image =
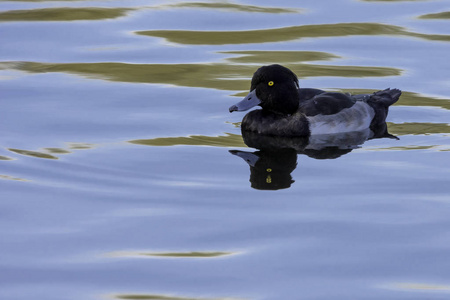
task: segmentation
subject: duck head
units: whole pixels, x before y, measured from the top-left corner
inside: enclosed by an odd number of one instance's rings
[[[295,113],[298,109],[299,104],[298,91],[299,86],[297,75],[287,68],[280,65],[274,64],[275,65],[264,66],[258,69],[254,74],[252,78],[250,92],[243,100],[229,108],[229,112],[238,111],[245,111],[255,106],[259,105],[264,110],[286,115]]]

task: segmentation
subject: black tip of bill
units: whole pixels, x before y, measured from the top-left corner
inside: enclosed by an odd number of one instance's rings
[[[238,111],[238,107],[236,105],[232,105],[229,109],[229,112],[232,113],[234,111]]]

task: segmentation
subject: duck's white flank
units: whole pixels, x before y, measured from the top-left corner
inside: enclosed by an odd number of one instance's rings
[[[309,121],[311,135],[324,134],[329,134],[345,132],[358,131],[363,130],[370,127],[371,122],[375,114],[374,110],[366,103],[362,101],[357,101],[352,107],[344,109],[337,114],[329,115],[318,115],[311,117],[306,117]]]

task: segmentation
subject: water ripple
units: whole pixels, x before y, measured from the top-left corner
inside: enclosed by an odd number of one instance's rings
[[[368,35],[397,35],[420,38],[428,40],[446,41],[450,41],[450,35],[426,34],[413,32],[399,26],[377,23],[339,23],[332,24],[306,25],[254,30],[230,31],[201,31],[179,30],[156,30],[136,31],[136,34],[163,38],[172,43],[185,44],[217,45],[232,44],[266,43],[271,42],[278,42],[294,40],[306,38],[334,37]]]

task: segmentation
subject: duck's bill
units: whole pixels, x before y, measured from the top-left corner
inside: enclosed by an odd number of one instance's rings
[[[239,157],[240,157],[246,161],[250,166],[254,167],[260,158],[259,156],[253,153],[244,151],[234,150],[229,150],[230,153]]]
[[[243,100],[236,104],[231,106],[229,109],[230,113],[234,111],[245,111],[261,103],[260,99],[256,96],[256,89],[252,91],[251,91]]]

